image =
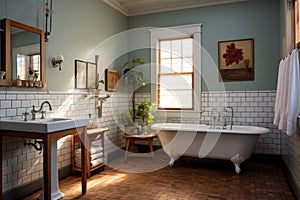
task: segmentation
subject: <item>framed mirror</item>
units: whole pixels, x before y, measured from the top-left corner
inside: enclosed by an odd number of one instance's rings
[[[14,86],[27,87],[45,87],[45,52],[44,31],[9,19],[4,19],[5,29],[5,50],[4,63],[6,70],[6,77],[10,79],[10,85]]]
[[[0,51],[1,54],[0,59],[0,86],[9,86],[10,84],[10,69],[9,67],[5,65],[5,31],[5,25],[4,21],[1,21],[0,41],[1,46]]]

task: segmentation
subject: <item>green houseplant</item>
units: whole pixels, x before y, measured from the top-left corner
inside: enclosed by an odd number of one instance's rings
[[[141,69],[136,68],[136,66],[146,63],[141,59],[139,58],[134,58],[130,61],[128,61],[124,63],[122,67],[124,71],[123,72],[125,77],[127,77],[128,83],[129,91],[132,91],[132,119],[134,123],[136,118],[135,100],[135,96],[136,92],[135,91],[137,87],[141,85],[144,86],[145,86],[145,84],[143,80],[144,75],[144,71]]]
[[[143,127],[150,123],[151,123],[154,118],[154,116],[153,114],[155,110],[155,104],[152,102],[142,102],[142,103],[135,105],[135,109],[136,119],[140,119],[141,121],[141,126]]]

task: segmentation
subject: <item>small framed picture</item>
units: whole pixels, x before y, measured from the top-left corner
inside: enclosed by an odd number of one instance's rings
[[[219,80],[220,82],[241,81],[254,81],[254,41],[251,37],[250,39],[223,41],[218,42],[218,60]]]
[[[76,60],[75,60],[75,88],[80,89],[86,89],[86,79],[87,81],[86,72],[86,63],[84,61]]]
[[[108,91],[116,91],[118,87],[118,71],[109,69],[106,69],[105,72],[105,90]]]
[[[95,89],[97,85],[97,64],[80,60],[75,60],[75,88],[78,89],[86,89],[90,88]]]

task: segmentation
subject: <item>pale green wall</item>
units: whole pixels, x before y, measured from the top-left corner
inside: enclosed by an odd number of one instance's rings
[[[207,80],[202,82],[202,89],[207,90],[206,84],[209,84],[209,90],[218,90],[222,89],[222,85],[218,80],[218,76],[215,69],[218,62],[218,49],[217,45],[219,41],[231,40],[249,38],[254,38],[255,54],[255,81],[249,81],[225,83],[226,90],[263,90],[276,89],[278,63],[280,58],[280,0],[253,0],[243,2],[223,5],[190,9],[137,16],[129,18],[128,23],[129,29],[144,27],[162,27],[198,23],[203,23],[202,34],[202,46],[207,53],[203,54],[202,76]],[[148,52],[145,56],[149,56]],[[210,59],[211,56],[213,63]]]
[[[202,74],[205,78],[202,85],[202,90],[207,90],[206,85],[209,85],[209,90],[220,90],[222,85],[218,80],[216,69],[218,60],[217,55],[218,50],[217,45],[218,41],[248,38],[254,38],[255,54],[255,81],[225,83],[226,90],[261,90],[276,89],[278,63],[280,58],[281,46],[280,25],[280,0],[254,0],[237,3],[167,12],[131,17],[127,18],[102,2],[98,0],[53,0],[54,7],[53,24],[53,28],[50,40],[46,45],[46,70],[48,88],[50,91],[59,90],[68,90],[74,88],[74,59],[85,59],[91,50],[107,38],[124,30],[142,27],[161,27],[197,23],[203,23],[202,36],[202,42],[204,53],[203,59]],[[43,28],[43,16],[41,12],[42,1],[38,0],[0,0],[0,16],[10,18],[39,28]],[[147,31],[142,30],[141,34],[133,35],[133,39],[138,42],[131,48],[131,38],[129,38],[129,47],[128,52],[135,51],[140,47],[149,46],[149,36]],[[59,55],[63,54],[65,58],[62,71],[51,68],[51,58]],[[143,49],[142,53],[137,55],[147,61],[150,55],[149,51]],[[11,90],[11,88],[1,87],[1,90]]]
[[[49,42],[46,43],[46,73],[48,90],[53,91],[64,91],[74,89],[74,59],[81,59],[85,60],[89,54],[96,46],[107,38],[111,36],[127,29],[127,18],[104,3],[100,0],[53,0],[54,11],[53,16],[53,24],[52,31]],[[43,29],[42,0],[0,0],[0,17],[2,18],[6,17],[29,25]],[[51,59],[61,54],[64,56],[65,60],[62,67],[62,71],[59,71],[51,67]],[[1,87],[1,90],[15,90],[20,88],[13,88]],[[36,89],[27,89],[25,90],[38,90]],[[94,59],[88,61],[94,61]]]

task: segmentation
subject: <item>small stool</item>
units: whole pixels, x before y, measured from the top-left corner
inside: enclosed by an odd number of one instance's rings
[[[125,133],[124,135],[123,133],[123,137],[125,140],[126,148],[125,157],[124,155],[124,160],[126,160],[128,156],[128,151],[131,145],[134,145],[134,142],[137,140],[144,141],[148,141],[149,148],[152,159],[153,160],[154,160],[153,145],[153,139],[156,138],[157,138],[157,134],[144,134],[136,135],[138,134],[130,135]],[[136,156],[135,154],[134,156]]]

